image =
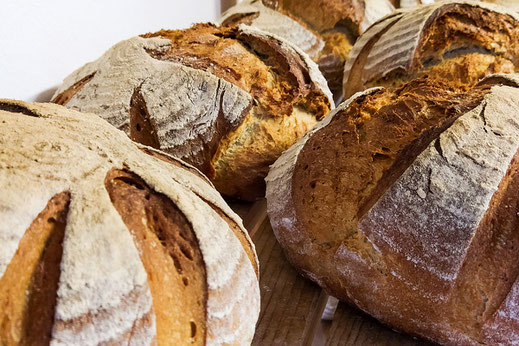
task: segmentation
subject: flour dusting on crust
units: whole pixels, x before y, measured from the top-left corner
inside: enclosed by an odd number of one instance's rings
[[[152,189],[169,197],[192,224],[207,268],[208,306],[213,307],[222,294],[218,289],[224,287],[238,294],[239,299],[227,300],[229,306],[247,305],[249,312],[233,325],[214,329],[206,343],[213,343],[211,338],[225,338],[235,343],[250,342],[259,312],[259,288],[255,271],[241,244],[227,224],[204,200],[208,201],[223,211],[241,227],[242,223],[213,188],[202,179],[179,166],[172,165],[142,152],[139,145],[130,141],[125,134],[93,114],[83,114],[54,104],[40,104],[3,100],[2,103],[19,105],[39,115],[35,117],[0,110],[3,131],[0,136],[0,175],[3,191],[0,197],[0,213],[4,220],[18,219],[23,221],[13,230],[0,229],[0,237],[10,241],[0,242],[1,264],[9,262],[26,227],[45,206],[45,200],[62,191],[71,191],[71,200],[63,247],[63,254],[52,344],[96,344],[104,342],[113,342],[132,329],[130,344],[153,344],[155,337],[155,319],[152,308],[152,300],[145,271],[129,231],[111,202],[104,183],[107,172],[112,168],[127,169],[141,177]],[[208,309],[208,329],[223,317],[234,318],[227,306]],[[142,326],[133,330],[134,322],[144,319]],[[235,335],[235,328],[246,332]]]

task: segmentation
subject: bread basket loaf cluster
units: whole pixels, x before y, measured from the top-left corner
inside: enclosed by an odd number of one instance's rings
[[[222,198],[252,201],[266,197],[269,222],[288,260],[302,276],[317,283],[329,294],[351,304],[395,329],[445,345],[519,345],[519,38],[518,7],[508,1],[271,0],[244,0],[223,13],[217,24],[200,23],[183,30],[162,30],[121,41],[96,60],[69,74],[48,104],[0,99],[0,216],[0,345],[120,345],[251,345],[260,312],[259,264],[255,248],[241,220]]]

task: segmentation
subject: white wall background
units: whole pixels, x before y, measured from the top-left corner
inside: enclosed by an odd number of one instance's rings
[[[0,98],[12,98],[30,101],[48,101],[55,89],[67,75],[85,63],[97,58],[118,41],[140,34],[165,29],[177,29],[189,27],[192,23],[217,20],[222,10],[232,4],[233,0],[1,0],[0,21]]]

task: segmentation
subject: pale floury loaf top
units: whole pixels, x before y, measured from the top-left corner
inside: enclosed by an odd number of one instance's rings
[[[108,173],[112,169],[124,170],[141,178],[152,190],[169,198],[190,223],[199,245],[205,266],[207,293],[207,344],[236,343],[251,342],[259,309],[259,291],[256,270],[257,261],[253,250],[250,258],[230,226],[217,210],[238,226],[250,249],[254,249],[241,221],[204,177],[193,168],[179,161],[174,165],[142,152],[145,148],[130,141],[125,134],[93,114],[81,113],[56,105],[28,103],[2,100],[0,106],[2,129],[0,133],[0,179],[3,192],[0,197],[0,213],[5,221],[0,228],[0,279],[6,270],[26,230],[52,197],[63,192],[70,193],[70,204],[64,232],[63,251],[51,344],[81,344],[88,345],[125,340],[130,344],[152,344],[156,338],[156,324],[146,272],[131,234],[115,208],[104,184]],[[224,322],[230,318],[234,323]],[[146,315],[146,323],[141,321]]]

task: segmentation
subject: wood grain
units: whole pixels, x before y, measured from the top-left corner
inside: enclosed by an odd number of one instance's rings
[[[258,231],[254,234],[253,239],[257,249],[260,263],[260,287],[262,300],[260,316],[257,327],[253,345],[306,345],[311,340],[313,331],[318,321],[326,300],[322,298],[320,288],[309,281],[302,278],[288,263],[272,232],[269,221],[265,219]]]
[[[375,345],[379,346],[388,345],[411,346],[430,346],[431,344],[423,340],[416,339],[410,336],[402,334],[392,330],[369,316],[341,302],[339,305],[329,329],[326,344],[327,346],[342,345],[353,345],[357,346],[362,345],[370,346]]]
[[[300,276],[286,259],[280,246],[276,240],[266,213],[266,203],[264,199],[254,203],[236,202],[229,203],[235,212],[241,217],[256,247],[260,265],[261,312],[252,345],[299,345],[326,346],[339,345],[376,345],[429,346],[433,344],[394,331],[367,315],[341,302],[335,314],[333,321],[320,321],[328,296],[318,286]]]
[[[267,200],[263,199],[252,203],[250,202],[230,202],[229,204],[231,207],[242,219],[245,227],[248,231],[251,238],[257,232],[259,228],[267,217],[266,205],[266,201]]]

